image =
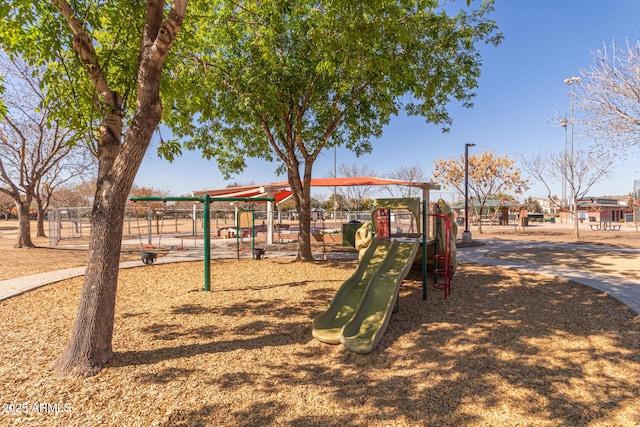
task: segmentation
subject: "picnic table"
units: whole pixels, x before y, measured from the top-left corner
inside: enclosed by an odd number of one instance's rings
[[[595,224],[590,224],[591,229],[594,230],[599,230],[620,231],[621,229],[621,224],[617,222],[615,222],[611,220],[602,220]]]

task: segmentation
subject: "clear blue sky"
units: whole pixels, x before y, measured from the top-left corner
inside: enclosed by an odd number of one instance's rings
[[[619,44],[640,39],[640,0],[496,0],[496,9],[492,16],[496,20],[505,38],[499,47],[481,46],[483,69],[472,110],[453,105],[449,108],[454,122],[450,133],[442,134],[439,127],[425,123],[422,118],[401,116],[392,119],[381,138],[375,141],[372,153],[358,158],[347,150],[337,149],[337,163],[368,164],[381,175],[397,169],[401,166],[420,164],[430,178],[435,159],[458,157],[463,153],[465,143],[477,144],[470,151],[494,150],[499,155],[507,155],[521,159],[538,152],[562,150],[566,141],[564,129],[550,122],[557,114],[568,115],[570,111],[570,87],[562,82],[567,78],[580,75],[580,71],[588,69],[592,61],[591,52],[615,41]],[[275,165],[249,159],[247,170],[228,181],[223,180],[215,162],[202,160],[199,153],[188,152],[172,163],[159,159],[155,153],[157,141],[153,141],[136,179],[136,184],[167,190],[172,195],[187,194],[194,190],[223,188],[234,182],[244,185],[285,180],[284,176],[275,176]],[[610,179],[594,187],[590,195],[622,195],[633,191],[633,179],[640,179],[640,162],[630,160],[618,166]],[[314,177],[332,176],[334,161],[333,149],[324,153],[314,165]],[[544,197],[546,193],[542,185],[534,185],[524,196]],[[329,196],[330,189],[314,191],[317,196]],[[464,5],[466,1],[458,0],[456,4]],[[562,194],[558,183],[557,196]]]

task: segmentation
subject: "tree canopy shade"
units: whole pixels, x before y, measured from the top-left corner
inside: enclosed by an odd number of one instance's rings
[[[470,107],[482,63],[475,44],[483,41],[498,45],[501,39],[494,23],[486,18],[493,6],[493,1],[483,1],[477,10],[462,10],[452,16],[435,0],[354,2],[350,0],[318,1],[313,0],[264,2],[255,1],[213,3],[203,18],[185,23],[188,36],[180,40],[181,66],[174,68],[179,97],[172,99],[171,106],[176,112],[168,118],[176,136],[183,139],[182,146],[176,141],[166,141],[159,150],[170,160],[184,149],[200,149],[208,158],[215,158],[225,174],[243,169],[247,156],[276,162],[287,175],[301,220],[299,259],[310,260],[310,185],[313,163],[324,148],[344,145],[359,155],[371,151],[370,137],[380,137],[385,124],[402,109],[447,129],[452,123],[446,107],[453,100]]]
[[[485,17],[492,7],[491,0],[483,1],[478,10],[448,16],[435,0],[353,2],[349,0],[287,2],[192,0],[87,0],[36,2],[29,0],[0,0],[0,46],[12,55],[20,55],[29,63],[49,66],[45,78],[49,98],[62,101],[52,104],[52,111],[68,120],[64,127],[85,130],[92,138],[98,165],[87,266],[79,307],[70,343],[54,367],[60,372],[86,376],[100,370],[113,355],[112,336],[124,207],[134,179],[155,130],[162,118],[183,141],[186,149],[201,149],[205,157],[216,158],[226,174],[244,167],[245,156],[276,160],[286,169],[301,218],[301,258],[310,260],[310,182],[313,163],[324,147],[343,144],[360,154],[371,149],[368,137],[379,135],[391,116],[402,108],[446,127],[451,123],[445,107],[451,99],[469,106],[480,70],[480,58],[475,46],[478,41],[500,42],[495,25]],[[166,141],[160,150],[168,159],[182,151],[178,142]]]

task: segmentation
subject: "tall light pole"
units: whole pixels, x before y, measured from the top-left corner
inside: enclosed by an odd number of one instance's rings
[[[560,120],[560,124],[565,130],[564,158],[565,163],[564,164],[563,171],[562,194],[562,198],[561,213],[564,209],[565,203],[567,203],[567,196],[566,192],[567,182],[567,168],[566,161],[567,157],[568,139],[567,129],[568,125],[568,121],[566,117]]]
[[[471,234],[469,230],[469,218],[468,195],[468,156],[469,147],[476,146],[472,143],[466,143],[465,146],[465,227],[464,231],[462,235],[462,241],[465,243],[470,243],[472,239]]]
[[[570,179],[569,184],[571,188],[570,189],[569,203],[570,211],[573,212],[573,204],[575,196],[573,190],[575,184],[574,181],[574,124],[574,84],[582,82],[580,77],[571,77],[564,80],[564,83],[571,86],[571,125],[570,148],[569,166],[570,172]],[[573,218],[574,223],[578,218]]]

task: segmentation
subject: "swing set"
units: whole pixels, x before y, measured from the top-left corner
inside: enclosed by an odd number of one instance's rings
[[[203,203],[204,264],[204,291],[210,291],[211,275],[211,251],[210,206],[211,202],[272,202],[276,199],[272,197],[261,198],[235,197],[212,197],[207,194],[201,197],[165,197],[147,196],[133,197],[129,199],[134,202],[163,202],[165,206],[167,202],[171,202],[190,201]],[[141,245],[141,257],[143,262],[147,265],[152,265],[158,255],[158,249],[152,248]],[[239,225],[238,216],[236,216],[236,234],[238,259],[239,257]],[[252,241],[252,249],[255,259],[257,254],[253,238]],[[252,235],[254,226],[253,213],[251,210]],[[259,260],[264,251],[264,249],[260,249],[260,255]],[[143,238],[140,234],[141,244]]]
[[[147,244],[143,243],[143,238],[142,227],[140,223],[140,214],[136,208],[135,215],[137,228],[140,241],[141,255],[142,262],[146,265],[152,265],[158,257],[163,232],[166,207],[166,202],[163,203],[161,212],[152,207],[148,207],[146,216],[148,232],[147,230],[148,237]],[[157,245],[153,245],[152,238],[152,223],[155,215],[158,238]]]

